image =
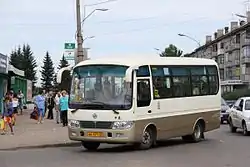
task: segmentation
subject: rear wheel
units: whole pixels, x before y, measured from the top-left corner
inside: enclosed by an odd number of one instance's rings
[[[96,142],[82,142],[82,146],[86,149],[92,151],[97,150],[100,145],[100,143]]]
[[[201,122],[200,120],[199,122],[197,122],[195,126],[192,134],[190,135],[182,136],[182,138],[184,141],[191,142],[197,142],[201,141],[204,137],[204,129],[205,129],[202,123]]]

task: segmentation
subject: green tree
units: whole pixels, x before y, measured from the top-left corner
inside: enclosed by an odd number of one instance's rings
[[[46,52],[46,54],[43,60],[43,63],[42,70],[40,71],[42,75],[41,81],[42,79],[42,88],[48,91],[49,90],[51,90],[53,86],[54,74],[55,74],[54,71],[53,63],[51,58],[48,52]]]
[[[22,66],[23,57],[22,50],[20,46],[18,46],[18,48],[12,51],[10,55],[10,61],[9,63],[15,67],[19,69],[23,69]]]
[[[22,48],[20,46],[16,49],[11,52],[10,59],[10,64],[19,69],[25,72],[25,78],[32,81],[33,83],[33,89],[37,79],[36,76],[36,70],[37,64],[30,47],[28,44],[24,44]]]
[[[36,83],[37,79],[36,74],[37,63],[33,55],[33,51],[32,53],[30,46],[27,44],[26,46],[24,43],[22,50],[23,57],[22,62],[22,66],[21,71],[22,69],[25,73],[25,77],[30,80],[34,82],[32,83]]]
[[[159,55],[162,57],[180,57],[182,55],[183,51],[179,50],[175,45],[171,44],[166,48],[165,48],[164,52],[163,52]]]
[[[71,79],[70,71],[64,71],[64,73],[62,75],[62,80],[60,84],[58,84],[58,89],[63,90],[65,90],[69,92],[70,89]],[[60,61],[58,68],[59,69],[66,67],[70,66],[69,65],[68,61],[66,60],[64,55],[63,55],[61,60]]]
[[[70,66],[69,65],[68,61],[66,60],[64,55],[63,55],[61,60],[60,61],[58,68],[59,69],[66,67]]]

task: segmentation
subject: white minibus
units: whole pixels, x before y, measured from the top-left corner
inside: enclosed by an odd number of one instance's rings
[[[155,145],[159,140],[164,140],[181,136],[183,140],[191,142],[198,142],[204,139],[204,133],[216,129],[220,127],[220,121],[221,95],[219,74],[217,64],[214,60],[197,58],[173,57],[157,57],[152,59],[148,58],[114,58],[97,59],[83,61],[71,68],[65,68],[58,71],[57,82],[61,83],[63,70],[71,70],[72,80],[69,96],[68,127],[68,135],[71,140],[81,141],[83,146],[89,150],[94,150],[98,148],[101,143],[120,144],[132,143],[142,149],[148,149]]]

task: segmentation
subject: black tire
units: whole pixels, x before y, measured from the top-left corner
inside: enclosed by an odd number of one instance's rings
[[[150,149],[154,144],[155,142],[156,136],[154,136],[153,130],[151,128],[147,128],[143,133],[142,136],[141,143],[135,145],[139,148],[139,149],[144,150]]]
[[[90,151],[94,151],[97,150],[100,145],[100,143],[96,142],[82,142],[82,146],[86,149]]]
[[[230,117],[228,122],[230,129],[230,130],[232,133],[236,133],[237,129],[238,128],[234,127],[232,121]]]
[[[242,123],[243,135],[245,136],[249,136],[249,134],[250,134],[248,130],[245,122]]]
[[[195,126],[192,134],[190,135],[182,136],[182,139],[185,141],[194,143],[199,142],[204,139],[204,131],[205,127],[203,126],[201,122],[197,122]]]

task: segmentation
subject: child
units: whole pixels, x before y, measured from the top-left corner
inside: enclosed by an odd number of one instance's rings
[[[19,99],[17,98],[17,94],[14,94],[12,102],[13,104],[13,108],[14,112],[13,113],[13,124],[14,126],[16,122],[16,118],[18,113]]]
[[[5,135],[6,133],[6,125],[8,124],[11,131],[11,134],[14,135],[14,133],[12,123],[12,116],[14,111],[13,106],[12,100],[10,96],[6,97],[4,105],[4,110],[3,114],[4,118],[4,126],[2,135]]]

